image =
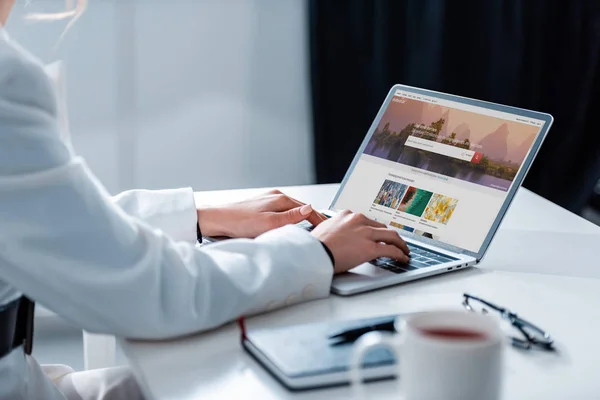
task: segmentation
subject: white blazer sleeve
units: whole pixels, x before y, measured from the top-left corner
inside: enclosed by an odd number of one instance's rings
[[[113,202],[119,206],[125,213],[143,220],[153,227],[161,230],[175,240],[193,243],[197,242],[197,214],[193,191],[190,187],[181,189],[159,190],[132,190],[124,192],[112,198]]]
[[[113,202],[81,158],[75,157],[59,140],[55,100],[51,85],[38,62],[23,54],[21,49],[0,40],[0,227],[0,279],[12,285],[85,330],[133,338],[166,338],[215,327],[239,316],[256,313],[328,295],[332,277],[332,265],[320,243],[311,235],[296,227],[286,227],[266,234],[254,240],[234,240],[198,249],[190,243],[175,240],[164,232],[125,212]]]

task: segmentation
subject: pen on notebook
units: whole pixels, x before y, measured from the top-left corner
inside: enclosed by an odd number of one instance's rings
[[[354,341],[364,334],[374,331],[380,331],[395,332],[395,320],[390,320],[382,323],[349,329],[333,335],[328,338],[331,339],[339,339],[343,343],[353,342]]]

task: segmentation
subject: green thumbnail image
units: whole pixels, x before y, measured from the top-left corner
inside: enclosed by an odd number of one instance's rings
[[[433,194],[432,192],[412,187],[410,187],[407,192],[402,201],[398,209],[400,211],[406,212],[406,213],[420,217],[423,213],[429,202]]]

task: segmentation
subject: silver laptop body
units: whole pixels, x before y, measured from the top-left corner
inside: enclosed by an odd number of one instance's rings
[[[396,84],[390,91],[349,168],[329,209],[324,212],[330,216],[343,209],[360,212],[397,230],[411,248],[411,262],[407,265],[389,259],[377,260],[363,264],[347,273],[333,278],[332,292],[341,295],[351,295],[473,266],[482,260],[498,228],[553,122],[552,115]]]

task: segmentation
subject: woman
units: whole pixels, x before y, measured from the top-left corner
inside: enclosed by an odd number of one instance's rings
[[[342,273],[357,265],[381,255],[407,261],[408,249],[397,233],[363,216],[346,211],[326,221],[309,206],[276,192],[224,207],[196,208],[191,189],[153,192],[135,190],[111,199],[83,161],[69,146],[61,142],[54,89],[39,61],[9,39],[2,29],[15,0],[0,0],[0,309],[9,310],[23,294],[47,307],[82,329],[130,338],[161,339],[188,334],[216,327],[237,317],[327,296],[333,274]],[[0,352],[0,399],[136,399],[142,396],[126,368],[76,373],[65,367],[42,367],[31,357],[24,354],[23,346],[15,345]],[[255,238],[228,241],[202,248],[196,247],[197,227],[207,236],[225,235],[237,238]],[[319,225],[311,234],[291,225],[305,219]]]

